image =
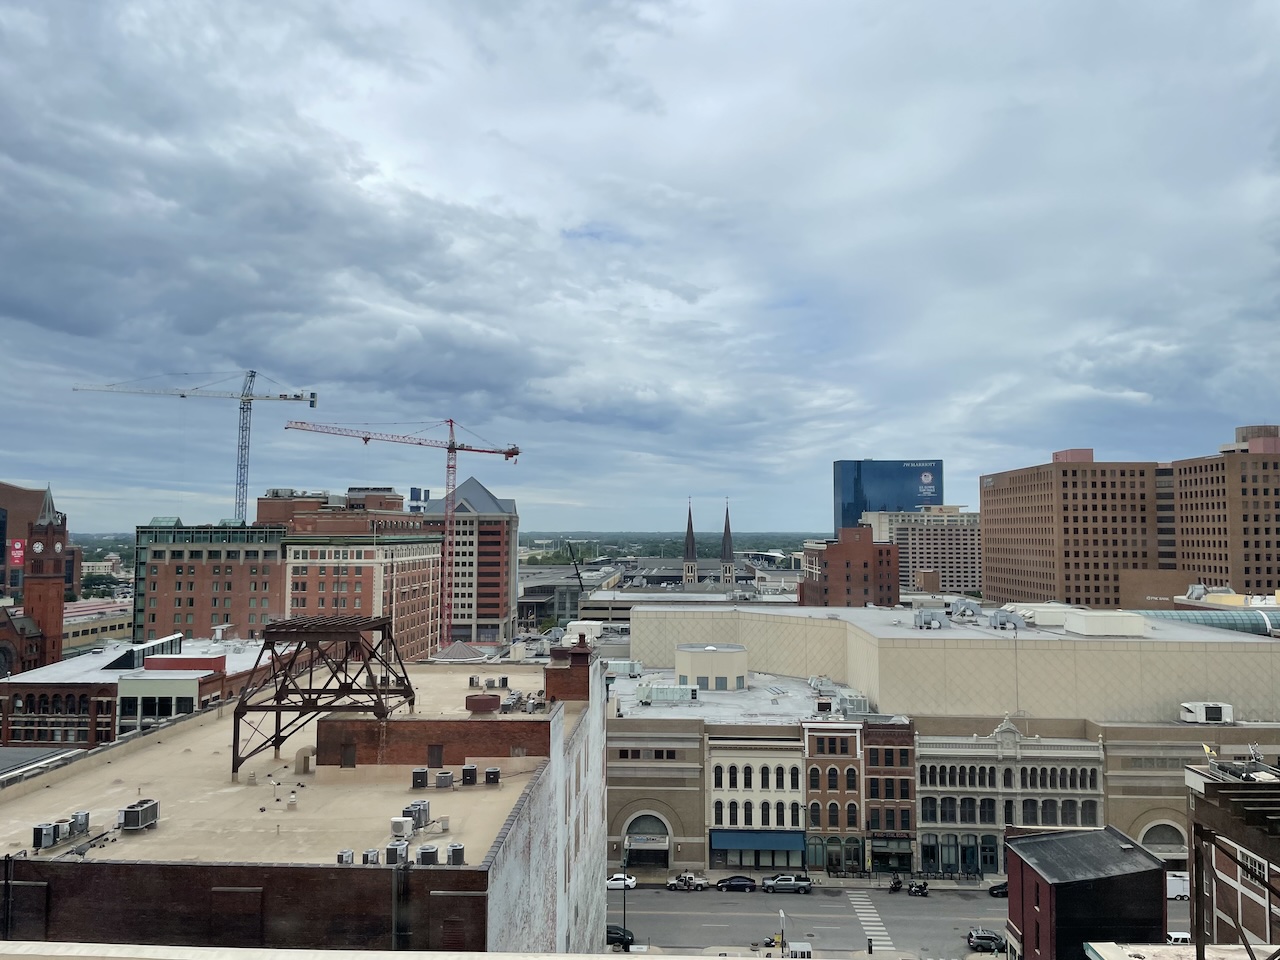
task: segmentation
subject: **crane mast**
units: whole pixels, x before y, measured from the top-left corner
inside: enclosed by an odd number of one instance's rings
[[[318,398],[315,392],[294,391],[276,394],[257,394],[253,392],[257,374],[256,370],[247,370],[240,392],[207,389],[203,387],[187,388],[142,388],[126,383],[99,385],[74,385],[73,391],[111,392],[153,396],[199,397],[222,399],[235,399],[239,401],[239,419],[235,495],[235,519],[243,522],[247,519],[248,473],[252,411],[252,402],[256,400],[307,402],[312,409],[316,407]]]
[[[513,461],[520,453],[519,447],[514,445],[504,448],[487,448],[457,442],[455,434],[455,420],[447,419],[434,425],[448,425],[448,441],[418,436],[381,433],[328,424],[320,424],[298,421],[289,421],[285,428],[360,439],[365,444],[375,440],[446,449],[445,511],[442,551],[441,596],[440,600],[441,618],[439,648],[446,646],[452,638],[454,567],[457,455],[458,451],[498,455]]]

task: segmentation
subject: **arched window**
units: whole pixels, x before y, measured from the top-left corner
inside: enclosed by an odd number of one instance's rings
[[[1005,789],[1013,789],[1013,773],[1012,768],[1006,767],[1003,772],[1003,785]]]
[[[992,766],[988,768],[988,785],[993,788],[996,786],[996,768]]]
[[[780,828],[785,826],[785,804],[781,801],[777,801],[775,807],[775,825]]]
[[[957,771],[957,767],[953,765],[948,768],[948,786],[956,786],[958,782]]]
[[[1073,790],[1078,789],[1078,773],[1076,769],[1072,768],[1069,774],[1069,788]]]
[[[713,772],[713,783],[715,789],[722,789],[724,785],[724,773],[722,765],[715,765]]]
[[[792,766],[790,769],[790,789],[793,791],[798,791],[801,789],[800,784],[800,770],[798,766]]]
[[[1021,788],[1025,790],[1029,788],[1028,779],[1028,770],[1025,766],[1020,769],[1021,779]]]
[[[837,768],[833,766],[827,770],[827,790],[833,792],[839,790],[839,772]]]
[[[932,797],[925,797],[920,800],[921,808],[921,822],[932,823],[937,822],[937,799]]]
[[[1025,799],[1023,802],[1023,809],[1022,814],[1023,820],[1023,824],[1030,825],[1035,825],[1038,821],[1038,804],[1036,800],[1032,799]]]
[[[1089,790],[1097,790],[1097,769],[1089,769]]]
[[[761,826],[764,827],[770,827],[771,804],[768,802],[764,802],[760,804]]]
[[[948,823],[953,823],[957,822],[957,805],[956,798],[952,797],[945,797],[941,799],[940,810],[940,816],[941,822]]]
[[[821,805],[815,801],[809,805],[809,826],[812,828],[821,828]]]
[[[1082,802],[1081,807],[1081,824],[1084,826],[1097,826],[1098,815],[1097,812],[1097,802],[1092,800],[1087,800]]]
[[[1057,825],[1058,821],[1058,806],[1056,801],[1051,799],[1047,799],[1043,801],[1041,808],[1041,822],[1045,825]]]
[[[737,789],[738,785],[738,769],[736,765],[730,765],[728,772],[728,784],[730,789]]]
[[[1077,801],[1073,800],[1063,800],[1061,806],[1061,815],[1062,825],[1067,826],[1073,826],[1078,825],[1078,812]]]
[[[1050,789],[1056,790],[1058,787],[1058,772],[1057,768],[1052,768],[1050,771]]]
[[[969,766],[969,780],[968,785],[971,787],[978,785],[978,768],[975,766]]]
[[[809,769],[808,779],[809,789],[812,793],[819,789],[820,781],[820,770],[816,766]]]
[[[49,705],[49,697],[46,693],[39,696],[39,714],[47,714],[50,712]]]
[[[753,768],[749,766],[744,766],[742,770],[743,786],[744,789],[752,789]]]
[[[985,788],[987,785],[987,771],[986,767],[980,767],[978,773],[978,786]]]
[[[743,804],[743,826],[753,826],[753,805],[751,801],[745,801]],[[744,768],[744,770],[750,770],[749,766],[748,768]]]
[[[724,819],[724,805],[722,801],[717,800],[714,804],[714,825],[723,825]]]
[[[846,770],[846,790],[849,792],[856,792],[858,788],[858,777],[856,768],[849,766]]]
[[[738,805],[737,801],[730,801],[729,806],[729,825],[734,826],[738,825]]]
[[[930,765],[929,770],[929,786],[937,786],[937,765]]]
[[[785,790],[784,768],[781,765],[775,768],[775,789],[780,790]]]
[[[791,827],[801,827],[801,805],[797,802],[792,802],[790,809],[790,823]],[[792,769],[798,771],[797,767]]]
[[[1047,789],[1048,785],[1048,773],[1046,768],[1040,768],[1040,772],[1039,781],[1041,789]]]
[[[963,765],[958,768],[958,776],[957,785],[962,786],[967,785],[967,768]]]
[[[26,709],[28,713],[36,713],[36,701],[33,694],[28,694],[26,697]]]
[[[858,816],[858,809],[857,804],[852,802],[847,804],[846,809],[846,822],[851,830],[857,829],[859,823]]]
[[[922,787],[927,785],[927,773],[928,769],[926,765],[921,765],[919,773],[919,783]]]
[[[828,827],[832,829],[839,829],[840,825],[840,804],[833,802],[828,805]]]
[[[760,785],[762,790],[770,790],[770,769],[766,764],[760,768]]]
[[[61,714],[64,712],[63,707],[63,698],[61,694],[54,694],[52,698],[52,712],[55,714]]]
[[[1061,768],[1059,772],[1059,788],[1065,791],[1068,787],[1068,772],[1067,768]]]

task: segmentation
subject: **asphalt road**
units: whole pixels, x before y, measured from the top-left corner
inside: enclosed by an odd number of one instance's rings
[[[697,952],[716,946],[749,951],[750,944],[779,931],[779,909],[784,910],[787,939],[808,939],[819,958],[826,952],[866,951],[868,936],[874,940],[873,956],[882,955],[888,960],[909,956],[926,960],[958,960],[971,955],[965,939],[970,926],[978,926],[1003,931],[1007,902],[978,891],[937,890],[927,898],[909,898],[905,891],[892,895],[881,889],[848,889],[820,886],[810,895],[747,893],[691,892],[639,889],[627,892],[626,924],[639,941],[671,951]],[[1169,929],[1188,930],[1189,906],[1186,902],[1168,901]],[[622,923],[622,892],[609,891],[609,922]]]

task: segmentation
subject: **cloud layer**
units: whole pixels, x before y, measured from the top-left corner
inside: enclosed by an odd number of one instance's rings
[[[1177,457],[1214,450],[1238,423],[1274,421],[1279,16],[1273,4],[1131,3],[970,4],[649,2],[375,3],[0,3],[0,400],[6,408],[4,480],[65,488],[74,528],[117,531],[161,513],[200,523],[229,514],[234,474],[234,403],[73,393],[70,385],[147,379],[151,387],[214,382],[206,372],[254,368],[277,383],[320,391],[320,410],[261,402],[256,410],[251,486],[442,485],[443,460],[430,451],[282,432],[285,418],[390,424],[454,418],[497,445],[516,442],[526,451],[516,468],[490,457],[465,457],[460,469],[519,502],[526,529],[678,529],[690,495],[709,530],[726,496],[739,529],[827,529],[833,459],[944,457],[950,502],[976,504],[978,474],[1046,460],[1051,449],[1093,445],[1104,458]]]

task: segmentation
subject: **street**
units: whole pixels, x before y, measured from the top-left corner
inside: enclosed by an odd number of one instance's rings
[[[627,893],[626,926],[634,932],[638,944],[649,944],[669,951],[698,952],[713,946],[749,951],[751,944],[779,931],[779,910],[784,910],[786,939],[808,941],[819,958],[827,951],[866,951],[868,937],[874,938],[874,954],[883,953],[886,958],[915,957],[924,960],[954,960],[971,955],[965,940],[969,927],[978,926],[1004,932],[1007,902],[978,891],[938,890],[926,898],[909,898],[905,891],[893,895],[882,889],[819,887],[810,895],[773,895],[761,893],[675,892],[640,888]],[[1169,929],[1189,930],[1189,903],[1168,901]],[[622,923],[622,892],[609,892],[609,922]]]

